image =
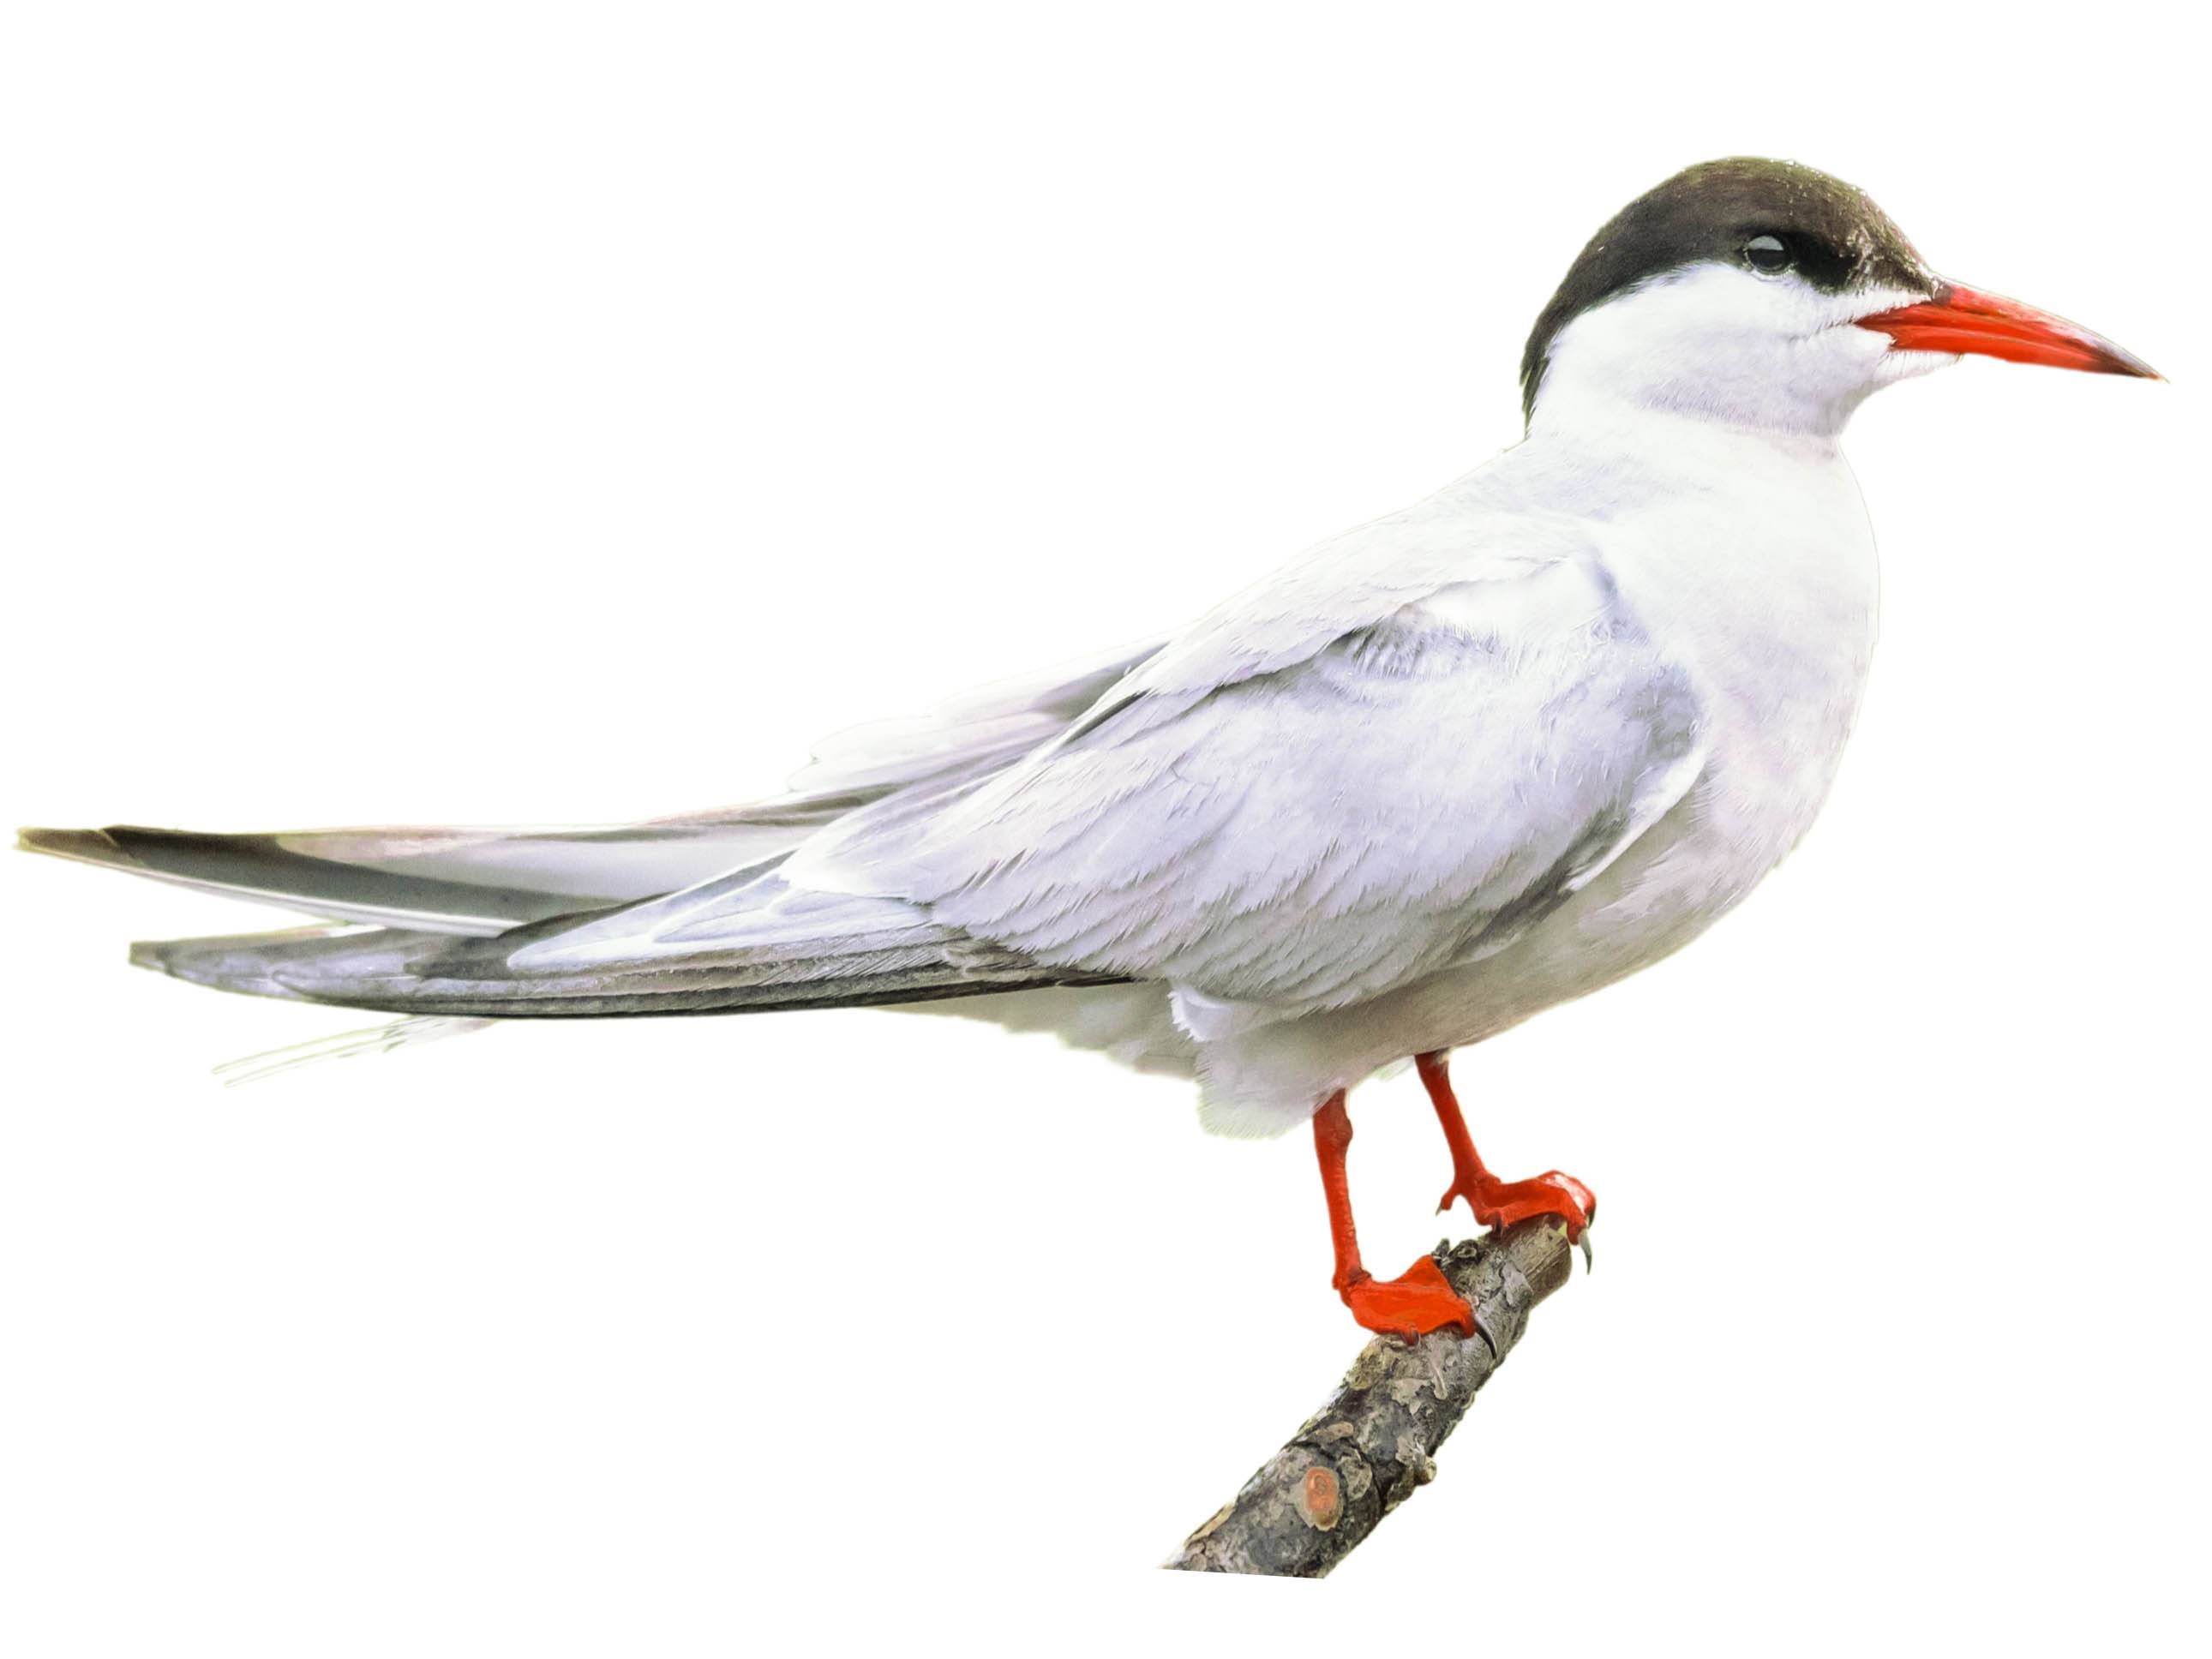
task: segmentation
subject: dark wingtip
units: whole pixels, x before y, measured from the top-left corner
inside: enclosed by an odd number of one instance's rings
[[[82,861],[108,865],[129,865],[135,862],[106,831],[100,830],[81,830],[30,827],[18,830],[17,850],[47,854]]]

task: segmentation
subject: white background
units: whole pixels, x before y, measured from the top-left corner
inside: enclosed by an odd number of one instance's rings
[[[1832,805],[1805,849],[1745,910],[1682,957],[1460,1059],[1480,1142],[1510,1172],[1570,1168],[1603,1194],[1598,1270],[1548,1305],[1422,1494],[1325,1587],[1189,1580],[1152,1569],[1321,1398],[1358,1338],[1335,1300],[1310,1143],[1209,1140],[1186,1087],[959,1022],[861,1012],[510,1030],[225,1093],[208,1064],[364,1020],[204,993],[124,969],[128,939],[269,926],[262,912],[38,860],[4,859],[8,1092],[0,1162],[0,1645],[14,1655],[673,1654],[837,1650],[1339,1651],[1421,1632],[1481,1652],[2036,1651],[2202,1643],[2203,1064],[2206,333],[2196,76],[2148,8],[2103,5],[2079,34],[1819,8],[1624,18],[1587,8],[384,6],[18,7],[1,43],[8,819],[257,829],[364,822],[605,822],[769,793],[817,733],[1179,622],[1316,538],[1420,495],[1518,435],[1514,370],[1527,325],[1594,227],[1678,166],[1729,152],[1796,156],[1868,186],[1947,273],[2081,318],[2163,368],[2170,386],[1976,362],[1877,398],[1849,445],[1883,538],[1886,629],[1871,696]],[[1410,1077],[1359,1094],[1354,1188],[1378,1263],[1432,1244],[1445,1156]]]

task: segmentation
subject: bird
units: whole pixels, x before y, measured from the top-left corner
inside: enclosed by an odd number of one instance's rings
[[[1866,510],[1838,440],[1870,393],[1973,356],[2158,380],[2113,343],[2052,315],[1940,276],[1865,192],[1797,162],[1736,157],[1689,167],[1628,204],[1588,242],[1535,321],[1521,361],[1522,440],[1433,495],[1323,542],[1174,633],[823,743],[780,798],[599,830],[410,828],[221,835],[134,827],[21,831],[24,848],[275,904],[312,920],[283,932],[136,945],[133,962],[203,987],[398,1014],[380,1047],[510,1020],[911,1005],[1060,1036],[1131,1066],[1194,1079],[1205,1127],[1256,1138],[1310,1127],[1323,1184],[1337,1293],[1362,1328],[1409,1341],[1440,1330],[1475,1336],[1475,1316],[1430,1256],[1386,1281],[1361,1261],[1347,1174],[1352,1089],[1412,1060],[1442,1127],[1452,1170],[1440,1210],[1462,1199],[1485,1227],[1552,1216],[1587,1250],[1595,1196],[1562,1171],[1504,1180],[1480,1158],[1455,1095],[1447,1057],[1668,957],[1738,904],[1805,836],[1829,793],[1867,681],[1877,629],[1877,562]]]

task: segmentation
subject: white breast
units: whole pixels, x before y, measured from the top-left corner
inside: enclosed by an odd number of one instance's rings
[[[1780,447],[1768,438],[1695,425],[1661,443],[1606,442],[1602,471],[1563,447],[1532,441],[1507,456],[1492,477],[1531,508],[1558,512],[1571,502],[1589,514],[1612,578],[1650,635],[1693,674],[1708,723],[1708,763],[1697,787],[1601,877],[1507,949],[1358,1007],[1298,1020],[1206,1051],[1208,1123],[1232,1133],[1268,1133],[1299,1120],[1322,1094],[1414,1053],[1470,1044],[1649,965],[1688,942],[1748,893],[1808,830],[1832,786],[1866,682],[1875,632],[1879,585],[1872,538],[1856,484],[1833,446]]]
[[[1660,446],[1620,446],[1613,453],[1663,454],[1664,465],[1620,481],[1603,531],[1608,570],[1651,635],[1694,676],[1707,728],[1708,763],[1695,789],[1609,872],[1518,945],[1474,968],[1417,1017],[1452,1023],[1464,1044],[1649,964],[1686,943],[1747,895],[1808,831],[1832,786],[1869,672],[1878,616],[1878,565],[1863,501],[1845,462],[1832,445],[1788,447],[1762,436],[1693,426]]]
[[[1667,494],[1625,526],[1608,561],[1632,605],[1695,676],[1709,723],[1712,760],[1695,796],[1698,846],[1725,867],[1711,872],[1730,902],[1776,864],[1808,829],[1832,783],[1867,682],[1877,629],[1879,581],[1873,538],[1858,489],[1840,453],[1795,454],[1760,442],[1743,444],[1711,486]]]

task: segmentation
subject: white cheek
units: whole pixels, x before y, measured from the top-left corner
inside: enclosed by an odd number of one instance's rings
[[[1740,267],[1703,264],[1657,279],[1595,307],[1563,331],[1553,351],[1588,349],[1616,359],[1692,349],[1723,371],[1737,362],[1778,362],[1791,343],[1825,325],[1829,300],[1802,282],[1788,277],[1764,277]]]
[[[1878,386],[1942,366],[1948,359],[1924,353],[1895,354],[1886,337],[1851,325],[1856,318],[1924,297],[1908,293],[1830,295],[1791,276],[1765,276],[1740,267],[1708,264],[1673,274],[1599,306],[1571,323],[1553,342],[1538,410],[1608,398],[1749,423],[1833,434],[1863,397]]]

